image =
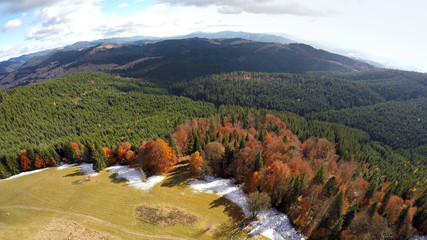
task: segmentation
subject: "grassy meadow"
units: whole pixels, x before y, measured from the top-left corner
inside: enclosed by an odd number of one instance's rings
[[[50,168],[38,173],[14,179],[0,181],[0,239],[31,239],[54,218],[62,218],[74,221],[88,228],[110,234],[123,239],[163,239],[176,237],[190,239],[210,239],[215,238],[215,232],[219,231],[221,224],[231,224],[242,219],[242,213],[239,208],[227,200],[212,194],[196,193],[185,184],[187,178],[185,174],[177,170],[173,172],[161,183],[157,185],[149,192],[145,192],[126,185],[126,182],[120,181],[112,177],[110,173],[104,170],[97,176],[92,178],[90,182],[82,182],[85,176],[81,175],[78,167],[72,167],[61,170]],[[194,226],[184,226],[180,224],[166,227],[158,227],[135,219],[135,208],[141,204],[160,206],[172,206],[185,211],[198,217],[199,221]]]

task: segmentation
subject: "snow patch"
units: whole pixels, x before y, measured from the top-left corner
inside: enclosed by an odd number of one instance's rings
[[[202,192],[215,194],[221,196],[223,196],[231,201],[240,207],[246,216],[249,217],[251,214],[249,210],[249,207],[246,201],[245,195],[239,187],[230,179],[223,179],[210,177],[206,177],[205,180],[192,180],[190,183],[190,187],[198,191]]]
[[[59,167],[57,167],[57,170],[61,170],[71,167],[78,165],[76,164],[71,164],[63,163],[61,162]]]
[[[93,164],[91,163],[82,163],[80,166],[80,171],[86,175],[88,175],[92,177],[95,176],[99,175],[99,173],[95,172],[93,169]]]
[[[415,236],[410,239],[412,240],[427,240],[427,235],[423,235],[425,236]]]
[[[41,169],[30,171],[20,173],[16,175],[14,175],[8,178],[4,179],[5,180],[10,180],[22,177],[28,175],[29,175],[43,171],[49,168],[44,168],[42,169]]]
[[[163,181],[166,178],[163,176],[153,176],[149,177],[146,181],[142,181],[142,176],[140,170],[131,168],[127,166],[116,165],[111,167],[107,168],[108,171],[113,173],[117,173],[116,179],[123,178],[124,178],[128,180],[127,185],[128,185],[140,190],[147,191],[151,190],[155,185]]]
[[[305,239],[304,235],[294,229],[291,224],[290,221],[286,215],[274,209],[272,209],[258,214],[258,220],[251,222],[252,227],[249,234],[256,235],[262,235],[271,239],[277,240],[286,239],[294,239],[296,240]],[[239,206],[247,217],[251,216],[245,195],[241,189],[235,184],[233,180],[216,178],[210,177],[206,177],[205,180],[192,180],[190,183],[190,187],[200,192],[212,193],[223,196]]]

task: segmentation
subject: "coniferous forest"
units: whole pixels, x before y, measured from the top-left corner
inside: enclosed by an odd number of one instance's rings
[[[427,217],[426,178],[427,146],[427,111],[425,103],[427,83],[425,76],[414,73],[387,71],[370,71],[357,73],[322,73],[318,72],[302,74],[240,72],[202,77],[164,87],[155,79],[138,79],[115,76],[104,73],[89,73],[71,74],[45,82],[18,87],[0,92],[0,178],[6,178],[19,172],[53,166],[61,162],[92,162],[97,171],[117,162],[141,168],[149,175],[166,172],[176,160],[176,156],[191,155],[190,168],[195,176],[213,175],[234,179],[243,185],[246,193],[262,192],[267,194],[273,206],[289,215],[296,227],[313,239],[338,238],[386,238],[403,239],[416,233],[426,234]],[[159,157],[168,161],[156,163]]]

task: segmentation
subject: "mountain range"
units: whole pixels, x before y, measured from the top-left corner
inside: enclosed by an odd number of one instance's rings
[[[196,33],[171,39],[163,39],[148,37],[116,38],[100,40],[89,42],[78,42],[72,45],[49,51],[45,51],[23,56],[5,61],[0,63],[0,88],[9,88],[28,83],[50,79],[69,73],[92,71],[100,71],[136,77],[155,76],[164,79],[166,83],[190,79],[208,74],[237,71],[288,72],[300,73],[308,71],[354,71],[374,69],[372,65],[353,59],[314,48],[308,45],[296,43],[289,39],[272,35],[237,32],[222,32],[218,33]]]

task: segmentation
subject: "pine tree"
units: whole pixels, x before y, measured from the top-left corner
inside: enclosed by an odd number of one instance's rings
[[[348,227],[355,216],[356,216],[358,208],[358,204],[356,203],[352,205],[351,205],[347,210],[343,217],[343,221],[342,228],[344,229]]]
[[[337,183],[335,176],[333,176],[328,180],[324,186],[323,191],[325,196],[328,197],[329,197],[335,194],[336,193],[336,189]]]
[[[242,149],[246,147],[246,142],[244,138],[242,138],[239,145],[239,149]]]
[[[424,206],[418,208],[415,213],[412,220],[412,226],[413,226],[419,230],[423,227],[424,227],[424,231],[426,230],[427,218],[427,204],[422,205]]]
[[[374,194],[376,189],[377,189],[378,185],[376,180],[371,180],[371,181],[368,186],[365,192],[364,200],[365,199],[370,199],[372,198]]]
[[[206,145],[211,142],[210,139],[210,138],[209,134],[206,134],[204,142],[204,145]]]
[[[332,220],[335,221],[340,218],[344,207],[344,195],[343,191],[339,191],[341,192],[337,193],[332,202],[329,209],[329,214]]]
[[[315,185],[323,185],[325,183],[326,179],[326,170],[324,165],[322,165],[317,171],[312,181],[312,184]]]
[[[10,177],[11,175],[9,171],[7,169],[1,162],[0,160],[0,179],[2,179]]]
[[[192,152],[200,151],[199,152],[202,150],[202,143],[200,133],[198,130],[197,133],[194,135],[193,146]]]
[[[106,155],[102,149],[99,145],[95,143],[93,149],[93,169],[98,172],[108,166],[108,159]]]
[[[258,137],[258,139],[260,142],[264,142],[266,134],[265,128],[263,126],[260,131],[260,133]]]
[[[282,199],[278,207],[279,209],[280,210],[286,213],[289,209],[297,200],[300,195],[304,192],[306,187],[305,178],[305,174],[301,174],[303,175],[299,175],[296,177],[292,177],[284,194],[283,195]]]
[[[258,153],[255,160],[255,164],[254,164],[255,166],[254,171],[260,171],[264,165],[262,158],[262,156],[261,152],[258,152]]]
[[[173,138],[172,134],[169,133],[168,136],[169,143],[175,154],[177,156],[179,155],[176,144],[174,137]],[[206,136],[209,137],[209,135]]]
[[[404,223],[404,222],[406,219],[408,215],[410,206],[406,206],[408,207],[403,208],[400,213],[398,219],[396,221],[396,225],[398,229],[400,229]]]
[[[339,218],[337,222],[330,228],[330,230],[329,234],[328,239],[334,239],[337,234],[341,228],[343,224],[343,218]]]
[[[369,207],[368,210],[367,214],[368,212],[368,216],[373,217],[378,210],[378,201],[373,202]]]

